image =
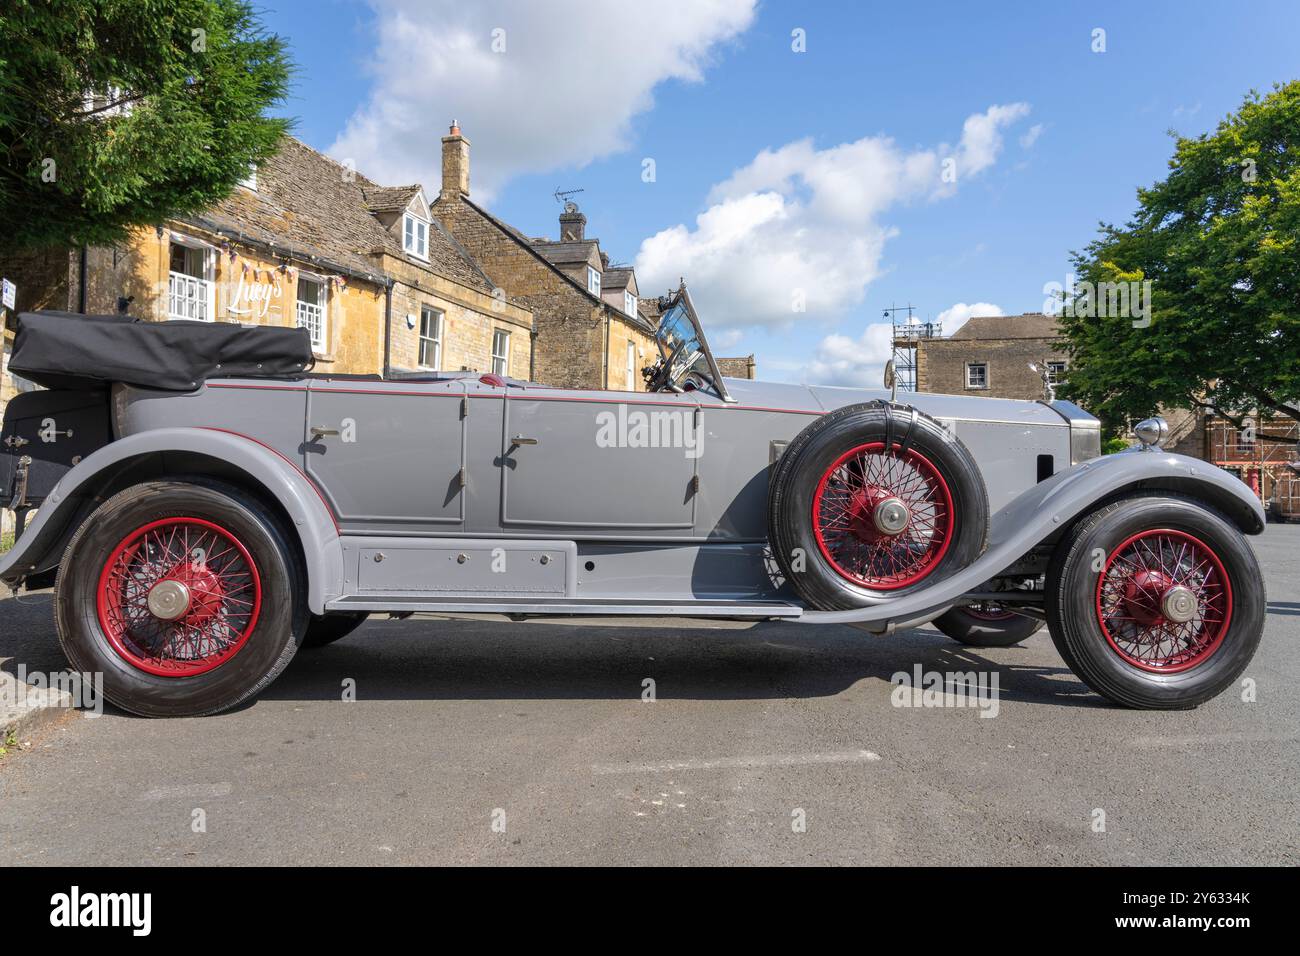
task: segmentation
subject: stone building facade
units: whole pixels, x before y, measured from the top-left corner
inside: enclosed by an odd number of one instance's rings
[[[716,358],[721,374],[726,378],[756,379],[756,362],[754,354],[741,357],[720,357]]]
[[[526,307],[507,298],[431,216],[422,186],[384,187],[287,136],[278,153],[227,198],[201,214],[137,230],[123,246],[38,256],[2,264],[5,274],[19,284],[19,309],[49,308],[88,313],[125,312],[148,320],[189,319],[307,327],[312,333],[317,372],[379,373],[388,368],[491,371],[504,365],[506,373],[526,378],[532,346],[532,316]]]
[[[629,267],[611,267],[597,240],[586,237],[586,217],[570,202],[559,218],[559,239],[530,238],[497,218],[470,199],[470,143],[454,123],[442,143],[442,189],[431,210],[453,239],[500,287],[502,295],[532,312],[538,345],[534,352],[530,379],[557,387],[644,390],[639,370],[657,357],[651,322],[640,313],[635,276]],[[604,295],[607,275],[618,288]]]
[[[1068,375],[1068,357],[1055,349],[1063,341],[1053,317],[1040,313],[1027,313],[1017,316],[972,317],[957,332],[946,338],[917,338],[917,391],[1035,400],[1044,396],[1041,374],[1029,367],[1031,363],[1050,368],[1054,382],[1063,382]],[[1209,460],[1206,417],[1185,409],[1165,408],[1157,409],[1170,423],[1170,436],[1163,446],[1174,452]]]
[[[1018,316],[973,317],[949,338],[917,338],[917,391],[951,394],[969,394],[1032,400],[1043,397],[1043,384],[1039,373],[1029,368],[1030,363],[1049,364],[1058,380],[1063,380],[1069,366],[1065,355],[1054,350],[1060,339],[1054,319],[1041,313],[1028,313]]]

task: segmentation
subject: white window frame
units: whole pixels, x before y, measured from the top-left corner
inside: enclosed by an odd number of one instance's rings
[[[1046,363],[1048,382],[1053,385],[1060,385],[1064,380],[1066,371],[1068,370],[1068,362],[1061,360],[1053,360]]]
[[[494,329],[493,334],[491,358],[492,373],[505,377],[509,375],[509,357],[511,333],[507,330],[501,329]]]
[[[624,310],[627,315],[634,318],[637,316],[637,301],[636,296],[629,291],[625,291],[624,296]]]
[[[637,391],[637,386],[636,367],[637,363],[636,356],[636,343],[632,340],[628,340],[627,345],[627,378],[629,391]]]
[[[168,283],[167,320],[195,320],[213,322],[216,317],[215,248],[209,244],[187,236],[174,233],[169,236],[167,253],[169,272]],[[202,277],[171,271],[171,244],[199,251],[203,254]],[[184,305],[180,311],[175,308],[178,302],[185,304],[193,302],[196,308],[190,308]]]
[[[965,387],[968,389],[988,389],[990,380],[989,367],[987,362],[967,362],[965,368]],[[983,382],[978,384],[973,381],[972,372],[975,368],[982,370]]]
[[[257,179],[257,165],[250,163],[248,167],[246,176],[239,181],[238,185],[256,193],[258,188]]]
[[[330,284],[326,277],[300,271],[294,286],[295,298],[295,323],[297,327],[307,328],[310,334],[313,352],[324,354],[327,350],[330,297]],[[321,300],[317,306],[299,299],[299,285],[303,281],[319,286]],[[312,309],[318,309],[316,328],[312,322]]]
[[[442,361],[443,338],[445,326],[445,311],[430,305],[421,305],[417,336],[417,366],[424,369],[440,370]],[[423,362],[425,343],[430,343],[433,350],[433,364]],[[432,334],[427,334],[425,322],[426,315],[433,316],[433,327]]]
[[[589,293],[597,297],[601,296],[601,275],[600,271],[589,265],[587,277],[587,286]]]
[[[430,223],[409,211],[404,213],[403,220],[402,245],[405,252],[423,261],[428,261],[428,247]]]

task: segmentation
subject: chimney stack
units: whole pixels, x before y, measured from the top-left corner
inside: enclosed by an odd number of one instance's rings
[[[586,219],[585,215],[581,213],[575,203],[570,202],[565,204],[564,211],[559,217],[560,231],[560,240],[564,242],[584,240]]]
[[[453,199],[469,195],[469,153],[470,143],[461,133],[458,121],[453,120],[448,135],[442,138],[442,182],[441,193],[444,198]]]

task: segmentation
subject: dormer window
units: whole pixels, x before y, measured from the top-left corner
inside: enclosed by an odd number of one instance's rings
[[[247,168],[246,176],[239,181],[238,185],[243,187],[253,192],[257,192],[257,169],[256,165],[250,163]]]
[[[625,291],[624,296],[624,310],[627,315],[631,317],[636,317],[637,313],[637,298],[630,292]]]
[[[408,253],[421,259],[428,259],[428,235],[429,223],[410,213],[406,213],[404,217],[403,232],[403,249]]]
[[[599,297],[601,293],[601,273],[589,265],[587,273],[587,285],[589,293],[595,296]]]

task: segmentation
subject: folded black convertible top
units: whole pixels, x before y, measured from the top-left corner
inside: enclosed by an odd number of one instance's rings
[[[173,391],[189,391],[214,377],[297,377],[310,368],[313,361],[309,334],[306,329],[239,325],[231,323],[182,320],[151,322],[121,315],[88,315],[51,311],[21,312],[9,368],[15,373],[47,388],[83,387],[89,382],[118,382]]]

